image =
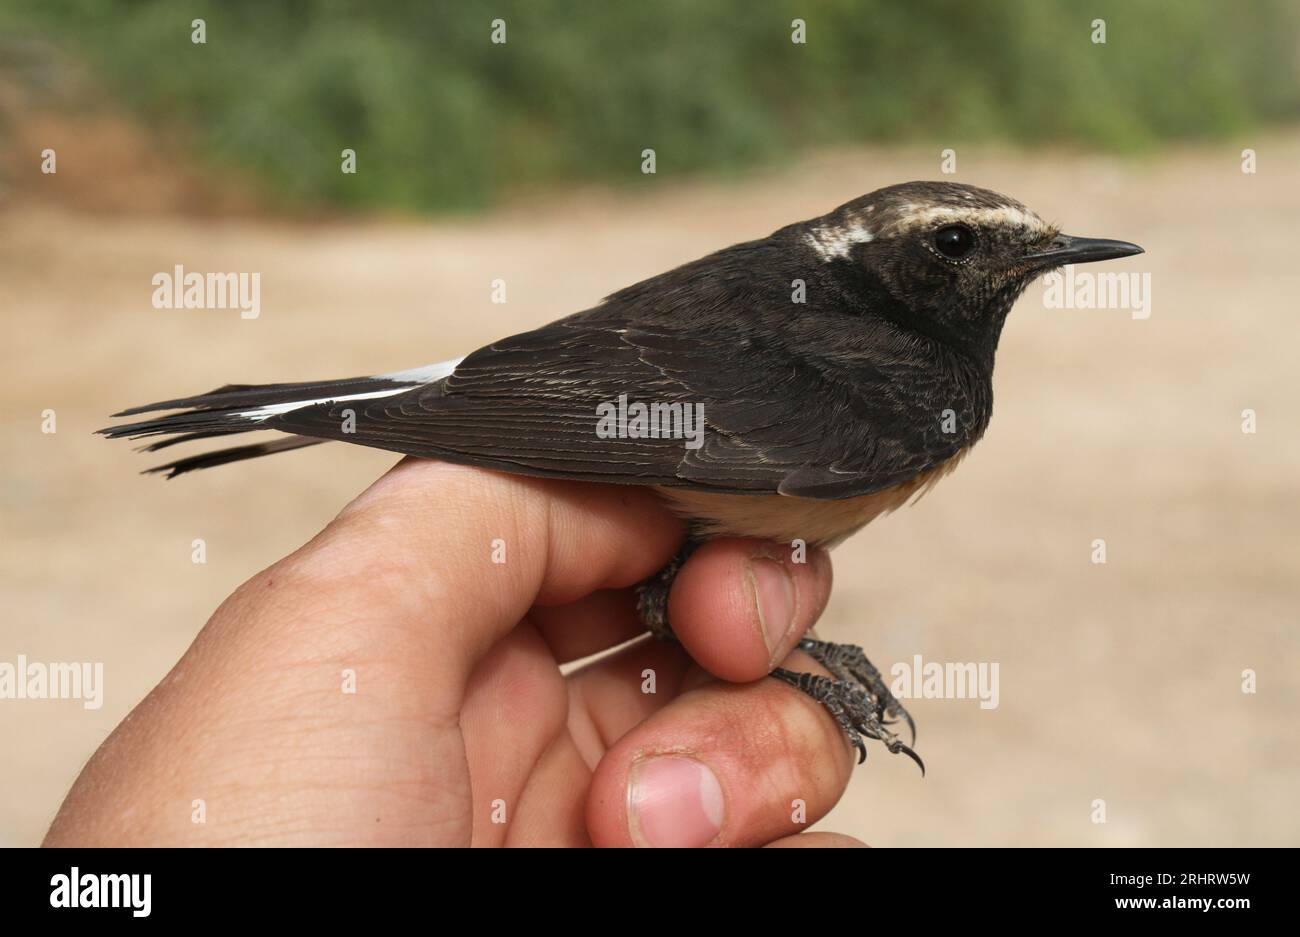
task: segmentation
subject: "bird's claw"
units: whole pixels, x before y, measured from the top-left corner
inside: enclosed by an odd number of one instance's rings
[[[841,727],[858,754],[858,764],[867,760],[863,736],[883,741],[892,754],[905,754],[917,764],[924,777],[925,765],[912,748],[899,740],[887,727],[901,720],[907,724],[915,745],[916,729],[913,718],[889,690],[878,670],[857,646],[836,644],[805,638],[797,646],[833,674],[829,677],[806,673],[797,673],[780,668],[773,671],[771,675],[790,684],[822,704]]]

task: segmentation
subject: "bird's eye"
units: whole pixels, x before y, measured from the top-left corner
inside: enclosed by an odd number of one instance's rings
[[[934,244],[939,253],[948,258],[956,260],[964,258],[973,250],[975,243],[975,235],[967,226],[960,224],[952,224],[941,228],[934,234]]]

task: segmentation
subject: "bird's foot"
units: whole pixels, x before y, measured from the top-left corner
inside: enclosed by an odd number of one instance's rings
[[[796,646],[826,668],[832,678],[777,668],[771,675],[792,685],[823,705],[842,728],[858,753],[860,764],[866,759],[865,737],[882,741],[891,753],[903,753],[916,762],[924,774],[925,766],[909,745],[903,743],[887,728],[900,720],[908,724],[914,745],[916,734],[913,718],[891,692],[879,671],[858,647],[805,638]],[[639,586],[637,592],[637,609],[640,619],[658,640],[676,641],[668,616],[668,599],[675,576],[698,544],[689,540],[665,568]]]
[[[829,677],[777,668],[771,675],[795,687],[823,705],[845,732],[859,756],[859,764],[866,760],[866,750],[862,736],[882,741],[891,753],[906,755],[916,762],[924,775],[925,765],[908,744],[903,743],[888,727],[901,719],[909,726],[913,745],[916,734],[913,718],[890,691],[879,671],[858,647],[805,638],[797,646],[832,673]]]
[[[837,680],[857,683],[878,700],[880,708],[877,714],[882,723],[887,726],[901,720],[907,724],[911,739],[910,744],[915,745],[916,729],[914,719],[892,693],[880,672],[869,660],[862,649],[856,645],[840,644],[804,637],[797,646],[829,671]]]

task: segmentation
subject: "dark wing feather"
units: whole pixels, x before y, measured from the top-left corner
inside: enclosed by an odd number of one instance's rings
[[[315,438],[333,438],[420,456],[434,457],[529,475],[606,482],[676,486],[736,493],[779,493],[820,498],[849,497],[892,486],[942,462],[961,448],[952,438],[920,441],[912,413],[894,390],[895,376],[869,364],[848,378],[837,364],[820,367],[814,357],[791,358],[790,350],[757,345],[750,326],[714,326],[708,336],[683,336],[661,322],[646,321],[633,325],[601,308],[490,345],[472,354],[446,380],[390,397],[316,405],[273,417],[263,426]],[[597,432],[598,406],[620,398],[647,403],[702,405],[706,424],[701,447],[691,449],[679,438],[602,438]],[[350,413],[355,425],[343,432]]]

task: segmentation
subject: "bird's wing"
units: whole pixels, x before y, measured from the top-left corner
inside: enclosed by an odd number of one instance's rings
[[[304,436],[336,439],[394,451],[539,476],[605,482],[675,486],[734,493],[779,493],[819,498],[844,498],[890,487],[939,464],[961,448],[952,440],[916,434],[915,417],[897,391],[900,376],[914,390],[919,376],[913,366],[904,376],[864,362],[848,381],[835,369],[790,354],[790,348],[763,345],[754,330],[722,323],[692,335],[652,320],[603,315],[601,307],[494,343],[468,356],[445,378],[400,393],[316,404],[273,415],[261,425]],[[697,448],[690,439],[613,434],[608,416],[621,400],[694,417],[701,407],[705,426]]]

